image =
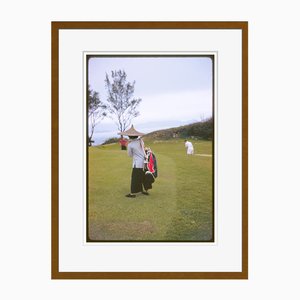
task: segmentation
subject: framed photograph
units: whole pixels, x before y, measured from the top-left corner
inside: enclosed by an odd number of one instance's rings
[[[248,22],[52,22],[52,279],[248,279],[248,274],[248,37]]]

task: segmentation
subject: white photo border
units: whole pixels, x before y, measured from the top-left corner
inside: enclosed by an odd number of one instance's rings
[[[98,241],[88,242],[87,231],[87,193],[86,189],[88,185],[86,172],[87,168],[87,156],[86,152],[87,130],[86,126],[87,122],[86,118],[87,114],[86,112],[87,96],[86,89],[87,91],[87,57],[101,56],[103,58],[106,56],[110,58],[115,57],[150,57],[156,56],[163,57],[192,57],[213,57],[213,73],[212,100],[214,124],[217,124],[217,72],[217,60],[218,52],[195,52],[197,51],[183,52],[168,51],[162,52],[152,52],[146,51],[140,52],[130,51],[126,52],[122,51],[117,52],[115,51],[106,52],[96,51],[83,51],[82,55],[83,57],[83,100],[84,104],[82,115],[85,127],[83,129],[83,157],[82,159],[84,164],[83,185],[83,237],[84,245],[93,246],[103,244],[104,241]],[[208,245],[217,245],[217,191],[214,184],[213,202],[213,233],[214,241],[200,241]],[[217,163],[215,159],[214,164],[214,183],[217,181]],[[214,131],[215,145],[217,140],[217,126],[214,126]],[[183,241],[186,243],[193,243],[191,244],[200,243],[197,241]],[[216,150],[217,152],[217,147],[214,148],[215,152],[212,159],[217,158]],[[120,241],[121,245],[127,245],[126,242]],[[172,242],[164,241],[167,243],[172,243],[176,245],[176,242]],[[152,244],[158,241],[150,241]],[[132,240],[128,245],[132,245]],[[118,243],[116,240],[113,244]]]

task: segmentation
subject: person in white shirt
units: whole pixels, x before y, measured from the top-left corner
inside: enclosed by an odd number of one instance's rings
[[[187,154],[189,155],[193,155],[194,153],[194,149],[192,143],[187,140],[185,140],[185,147],[187,150]]]
[[[131,185],[131,189],[130,193],[125,196],[128,197],[133,198],[137,196],[134,194],[141,193],[145,195],[149,195],[149,193],[143,190],[143,182],[145,174],[144,171],[144,166],[146,158],[144,143],[141,137],[145,134],[136,130],[132,124],[130,129],[117,133],[123,136],[128,136],[130,143],[128,144],[127,151],[128,155],[132,158],[132,166]]]
[[[136,193],[140,193],[147,195],[149,194],[143,190],[144,165],[145,161],[145,156],[144,143],[142,139],[137,136],[129,136],[130,140],[130,142],[127,149],[128,153],[129,156],[132,157],[132,167],[131,186],[131,190],[130,194],[126,195],[126,197],[134,198]]]

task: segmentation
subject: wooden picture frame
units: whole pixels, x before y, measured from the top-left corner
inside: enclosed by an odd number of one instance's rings
[[[52,279],[248,279],[248,23],[246,22],[52,22],[52,124],[52,204],[51,208],[52,228],[52,265],[51,269],[52,273]],[[60,93],[64,87],[60,85],[60,65],[63,59],[60,55],[60,32],[73,30],[86,31],[104,30],[109,31],[123,30],[124,32],[147,30],[171,32],[178,29],[182,32],[201,31],[212,32],[221,31],[238,31],[241,35],[241,43],[240,47],[241,53],[241,93],[240,97],[241,101],[241,143],[240,147],[241,153],[241,193],[240,197],[241,201],[241,209],[240,213],[241,223],[241,239],[240,243],[241,255],[241,271],[225,271],[221,268],[216,271],[209,271],[181,270],[177,271],[169,270],[164,271],[160,270],[154,271],[145,270],[139,271],[124,271],[123,269],[110,271],[102,270],[81,270],[85,268],[69,271],[61,270],[60,265],[61,260],[60,253],[60,227],[62,215],[60,215],[60,162],[62,158],[59,154],[60,148]],[[133,247],[140,247],[138,244]]]

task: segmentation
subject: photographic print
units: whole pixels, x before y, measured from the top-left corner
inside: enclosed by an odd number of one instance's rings
[[[248,22],[52,22],[52,236],[52,279],[248,279],[248,102]]]
[[[214,55],[150,55],[121,55],[117,56],[86,55],[87,77],[87,186],[87,242],[119,241],[164,242],[214,242],[214,234],[213,160],[214,128],[213,110],[214,104]]]

